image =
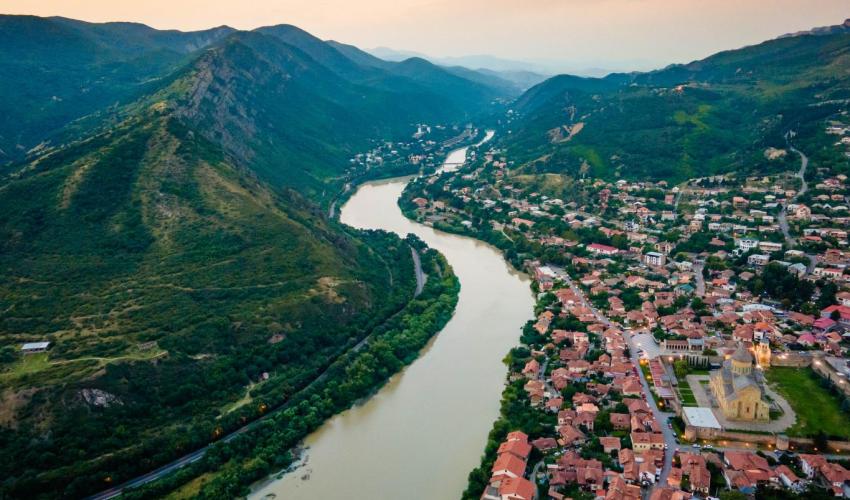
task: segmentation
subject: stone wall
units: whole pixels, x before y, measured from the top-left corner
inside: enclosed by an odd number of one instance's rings
[[[821,376],[831,381],[845,396],[850,397],[850,381],[848,381],[846,377],[840,376],[833,366],[821,356],[815,356],[814,361],[811,366],[814,371]]]
[[[771,357],[771,366],[782,367],[804,367],[812,365],[812,355],[807,352],[788,352],[786,353],[774,353]]]
[[[808,438],[788,437],[784,435],[746,433],[732,430],[724,431],[687,425],[683,437],[685,441],[692,442],[699,440],[711,441],[717,446],[723,448],[750,448],[754,450],[761,448],[798,451],[813,451],[814,441]],[[827,444],[828,450],[816,450],[821,452],[828,451],[833,453],[850,451],[850,441],[835,441],[829,440]]]

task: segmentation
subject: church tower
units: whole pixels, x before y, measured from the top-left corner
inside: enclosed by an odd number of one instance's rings
[[[771,359],[771,354],[770,345],[768,341],[763,340],[756,346],[756,357],[758,365],[763,368],[767,368],[770,367]]]

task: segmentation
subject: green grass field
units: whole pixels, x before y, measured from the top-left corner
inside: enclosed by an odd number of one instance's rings
[[[785,397],[797,415],[797,423],[787,430],[787,434],[793,436],[810,437],[822,431],[828,435],[850,439],[850,417],[840,409],[840,399],[822,387],[811,369],[783,368],[773,367],[766,371],[767,379],[776,390]]]
[[[40,353],[21,356],[19,361],[14,365],[9,373],[9,377],[14,377],[40,371],[48,367],[48,354],[46,353]]]
[[[697,407],[698,405],[693,392],[689,385],[685,384],[678,387],[680,398],[682,405],[686,407]]]

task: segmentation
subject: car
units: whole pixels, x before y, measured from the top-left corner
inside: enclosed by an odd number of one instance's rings
[[[696,449],[700,449],[702,447],[698,444],[695,443],[691,446]]]
[[[709,444],[708,444],[703,447],[705,449],[713,449],[713,446]]]

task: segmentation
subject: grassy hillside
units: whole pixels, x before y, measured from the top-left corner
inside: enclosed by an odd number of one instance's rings
[[[532,88],[515,102],[517,117],[507,126],[511,131],[504,144],[525,163],[525,172],[561,172],[602,176],[680,180],[694,176],[740,170],[763,171],[769,167],[762,154],[766,147],[784,145],[783,134],[788,130],[805,128],[807,124],[835,113],[850,95],[850,34],[843,31],[821,36],[806,35],[776,39],[756,46],[721,53],[700,61],[643,74],[614,74],[602,79],[558,76]]]
[[[14,346],[29,340],[50,340],[54,345],[48,356],[23,356],[6,349],[0,369],[3,426],[0,432],[3,474],[37,491],[56,493],[60,483],[69,494],[103,487],[89,476],[97,471],[156,464],[158,459],[196,446],[211,438],[216,427],[225,429],[257,414],[260,402],[275,405],[309,383],[324,366],[410,298],[414,287],[409,249],[396,238],[374,234],[351,238],[328,226],[313,207],[294,193],[273,191],[247,171],[236,167],[221,150],[169,113],[150,110],[111,130],[41,159],[10,174],[0,186],[0,294],[5,298],[0,318],[1,343]],[[81,479],[68,485],[68,477]]]

